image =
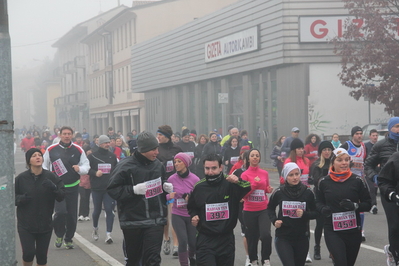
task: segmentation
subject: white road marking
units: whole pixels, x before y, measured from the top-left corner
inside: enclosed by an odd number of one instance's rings
[[[77,233],[75,233],[74,237],[82,244],[87,248],[100,257],[106,262],[113,266],[125,266],[121,263],[104,251],[88,241],[83,237]]]
[[[384,250],[379,248],[376,248],[372,246],[364,244],[361,244],[361,247],[367,249],[377,252],[384,254]],[[314,230],[310,230],[311,233],[314,234]],[[323,234],[322,234],[323,236],[325,235]]]

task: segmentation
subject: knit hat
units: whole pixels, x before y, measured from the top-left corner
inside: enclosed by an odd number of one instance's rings
[[[182,137],[189,135],[190,135],[190,130],[186,128],[186,130],[185,128],[182,132]]]
[[[363,132],[362,128],[358,126],[356,126],[352,128],[351,131],[351,136],[353,137],[354,136],[356,132],[360,131]]]
[[[299,170],[299,173],[301,173],[301,171],[299,167],[296,163],[290,162],[286,164],[285,164],[281,174],[285,181],[288,175],[292,170],[297,169]]]
[[[341,155],[345,154],[349,155],[347,150],[342,148],[338,148],[334,150],[333,151],[334,155],[337,157],[341,156]]]
[[[399,122],[399,117],[391,117],[388,123],[388,130],[390,131],[394,125],[398,124]]]
[[[290,150],[293,151],[291,150],[296,150],[298,148],[304,148],[304,145],[302,141],[298,138],[294,138],[290,145]]]
[[[326,141],[322,141],[319,145],[318,150],[318,154],[320,157],[320,153],[321,155],[323,149],[328,148],[330,148],[333,152],[334,148],[334,147],[330,141],[324,140]]]
[[[240,155],[246,151],[246,150],[250,150],[250,146],[246,145],[244,146],[242,146],[240,150]]]
[[[147,131],[144,131],[140,133],[137,138],[137,151],[141,153],[145,153],[154,149],[158,147],[159,145],[158,141],[152,133]]]
[[[27,165],[30,165],[30,160],[32,156],[35,152],[39,152],[43,157],[43,155],[40,149],[34,148],[32,148],[28,150],[25,154],[26,161]]]
[[[228,127],[228,131],[229,131],[234,128],[234,125],[229,125]]]
[[[185,154],[187,153],[179,152],[181,153],[176,154],[174,158],[174,159],[178,159],[182,161],[185,165],[187,168],[191,165],[192,161],[189,155]]]
[[[171,138],[173,134],[173,132],[170,126],[168,125],[163,125],[158,127],[157,133],[159,133],[163,135],[169,139],[171,139]]]
[[[105,135],[101,135],[98,140],[99,144],[100,145],[104,143],[108,143],[110,142],[110,138],[109,137]]]

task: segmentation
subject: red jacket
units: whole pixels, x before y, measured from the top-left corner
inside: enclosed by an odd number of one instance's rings
[[[310,143],[306,145],[305,144],[304,151],[305,149],[305,154],[304,156],[308,158],[310,162],[309,165],[312,165],[314,161],[316,161],[318,158],[318,145],[314,146]]]
[[[34,146],[34,139],[33,137],[29,138],[25,137],[24,140],[23,138],[20,144],[21,149],[25,152],[30,149],[30,148]]]

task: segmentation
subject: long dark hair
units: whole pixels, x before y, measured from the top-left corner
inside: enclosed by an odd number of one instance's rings
[[[259,150],[255,148],[254,148],[250,150],[245,158],[246,160],[246,169],[248,169],[250,165],[249,158],[252,151],[258,151],[259,155],[260,158],[259,163],[261,162],[261,154]]]

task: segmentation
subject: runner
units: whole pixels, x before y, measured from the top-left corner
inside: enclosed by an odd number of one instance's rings
[[[310,189],[300,181],[300,169],[297,164],[290,162],[285,165],[282,172],[285,183],[273,193],[270,199],[267,210],[272,224],[276,227],[275,240],[275,245],[277,253],[284,266],[304,265],[306,260],[307,255],[309,248],[308,224],[310,219],[315,219],[318,215],[315,203],[314,195]],[[277,206],[280,208],[276,217],[276,211]]]
[[[214,154],[209,154],[204,159],[205,178],[198,182],[189,198],[188,205],[188,209],[191,219],[192,224],[197,227],[198,232],[196,246],[196,252],[197,266],[208,266],[212,265],[229,266],[234,266],[235,250],[235,240],[233,231],[237,223],[239,208],[239,202],[250,190],[250,183],[242,180],[235,175],[231,175],[225,178],[223,174],[222,158]]]
[[[191,173],[188,169],[192,161],[189,155],[182,153],[178,153],[174,158],[174,162],[176,173],[169,177],[168,182],[173,183],[174,192],[167,195],[167,200],[174,199],[172,210],[172,224],[178,239],[178,257],[181,266],[195,265],[195,252],[196,228],[191,223],[191,219],[187,210],[187,202],[188,196],[192,191],[195,185],[200,179],[195,174]]]
[[[322,178],[319,182],[319,186],[316,192],[316,203],[317,209],[325,218],[324,231],[325,241],[335,265],[346,266],[351,266],[355,264],[362,240],[361,237],[361,231],[360,212],[369,210],[371,207],[371,199],[366,185],[362,178],[351,172],[350,166],[350,157],[347,151],[342,148],[338,148],[333,151],[332,164],[329,175]]]
[[[271,246],[272,239],[270,229],[271,223],[266,210],[267,209],[268,199],[266,193],[270,193],[274,190],[269,184],[268,172],[260,168],[259,164],[261,160],[261,155],[258,149],[251,149],[246,160],[246,171],[242,173],[241,178],[251,183],[251,192],[247,194],[244,198],[243,217],[246,228],[245,233],[247,239],[249,258],[251,262],[251,265],[258,265],[258,259],[257,250],[259,239],[261,242],[261,259],[262,265],[270,266],[270,255],[272,251],[272,244]]]

